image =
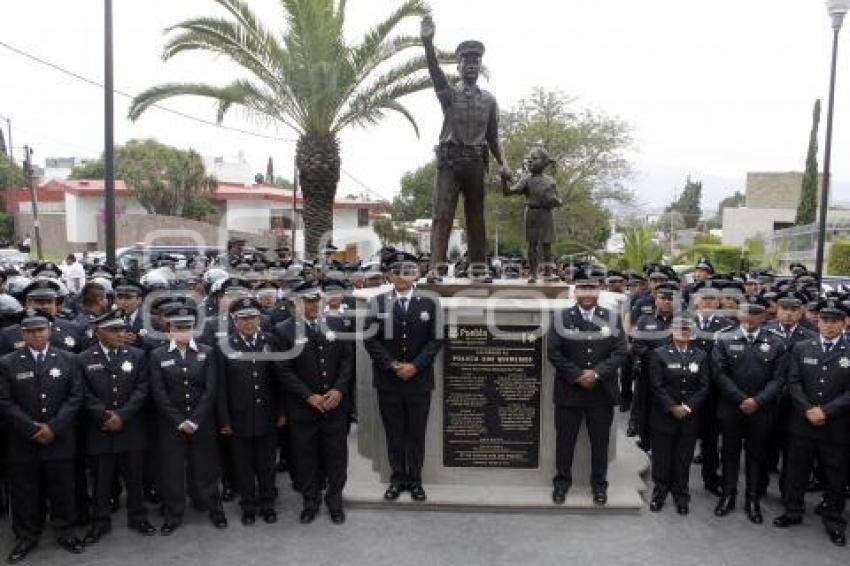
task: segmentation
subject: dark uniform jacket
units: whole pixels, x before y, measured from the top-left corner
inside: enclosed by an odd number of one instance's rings
[[[422,393],[434,390],[433,362],[443,345],[443,340],[437,336],[438,314],[438,307],[432,299],[413,291],[405,313],[397,304],[395,291],[376,296],[370,306],[370,315],[366,330],[374,333],[364,344],[372,359],[374,386],[381,390],[397,392]],[[413,363],[419,372],[411,379],[405,382],[397,376],[393,367],[394,362]]]
[[[51,328],[50,341],[51,346],[63,350],[71,352],[80,352],[84,339],[80,329],[75,323],[59,318],[54,318]],[[23,347],[24,343],[22,333],[20,326],[16,324],[5,328],[0,331],[0,355],[4,355]]]
[[[85,405],[87,415],[87,452],[91,455],[114,454],[144,450],[146,446],[146,421],[137,415],[145,403],[148,395],[148,371],[145,352],[131,347],[118,348],[109,361],[98,342],[78,356],[86,392]],[[107,411],[115,412],[124,423],[120,432],[104,432],[101,427],[107,419]]]
[[[280,363],[278,376],[283,387],[287,418],[295,422],[311,421],[320,418],[321,414],[305,401],[314,394],[324,395],[333,388],[342,393],[342,401],[335,411],[346,413],[350,404],[350,386],[354,372],[354,358],[353,341],[337,339],[337,334],[345,332],[338,317],[320,319],[318,331],[314,331],[301,319],[290,318],[277,326],[276,331],[282,353],[288,357]]]
[[[708,316],[703,329],[703,321],[695,314],[692,318],[695,324],[694,331],[696,337],[692,344],[706,352],[711,360],[712,350],[714,346],[716,337],[718,333],[733,331],[739,325],[736,320],[714,315]]]
[[[548,358],[555,368],[555,378],[554,401],[556,405],[571,406],[602,406],[616,403],[619,397],[618,372],[626,358],[626,338],[620,317],[609,309],[598,306],[594,308],[594,322],[586,322],[578,305],[554,314],[556,319],[548,335]],[[592,369],[599,375],[596,386],[588,390],[581,387],[576,380],[585,369]]]
[[[684,421],[693,422],[694,434],[696,434],[699,420],[695,416],[702,407],[708,396],[709,384],[709,371],[710,361],[706,353],[691,343],[686,350],[680,351],[671,343],[654,349],[650,356],[649,369],[649,379],[652,387],[654,404],[652,408],[651,417],[652,429],[661,432],[673,432],[678,424],[689,424]],[[676,419],[670,411],[673,407],[682,404],[687,406],[694,412],[683,420]]]
[[[185,360],[181,355],[179,350],[169,343],[152,351],[149,355],[149,382],[151,394],[155,402],[161,423],[167,424],[174,429],[187,420],[196,424],[199,428],[195,435],[201,434],[215,436],[216,385],[218,374],[216,357],[212,348],[203,344],[194,343],[194,347],[187,348]]]
[[[739,328],[731,332],[719,334],[712,353],[715,369],[713,378],[720,393],[719,414],[737,414],[740,403],[751,397],[762,407],[772,405],[782,390],[783,365],[785,361],[785,345],[781,339],[761,327],[753,344],[749,343],[742,329]]]
[[[810,340],[818,336],[817,332],[800,324],[796,325],[790,335],[781,324],[776,321],[772,321],[765,324],[764,329],[783,340],[787,351],[789,351],[794,344],[801,341]]]
[[[850,444],[850,423],[847,416],[850,411],[850,347],[845,339],[840,339],[829,353],[824,352],[820,336],[816,338],[798,343],[793,347],[789,357],[788,382],[793,405],[789,428],[789,433],[824,442],[843,445]],[[814,426],[805,418],[805,411],[815,406],[820,406],[828,417],[824,426]]]
[[[262,358],[276,351],[277,347],[273,337],[259,330],[251,346],[237,333],[230,334],[227,347],[223,349],[219,346],[215,348],[218,359],[218,427],[231,427],[236,437],[253,437],[262,436],[276,432],[276,416],[284,414],[277,380],[276,361]]]
[[[85,396],[78,363],[73,354],[50,346],[47,350],[43,367],[37,370],[35,361],[28,348],[19,349],[0,358],[0,412],[4,417],[7,430],[6,458],[8,462],[50,461],[71,459],[75,456],[76,446],[75,424]],[[53,442],[43,447],[30,439],[37,431],[35,421],[48,424],[56,436]]]
[[[673,316],[672,312],[668,317],[661,316],[653,311],[651,314],[645,314],[640,316],[637,320],[632,331],[632,351],[634,355],[640,358],[643,362],[648,364],[650,355],[655,349],[664,345],[669,341],[671,333],[670,328]]]

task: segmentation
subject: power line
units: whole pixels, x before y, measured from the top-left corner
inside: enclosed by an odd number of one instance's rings
[[[341,167],[341,172],[347,177],[354,182],[371,194],[380,198],[380,200],[388,200],[385,196],[369,186],[354,176],[349,172]]]
[[[151,107],[202,124],[250,136],[278,141],[292,142],[298,141],[292,138],[284,138],[224,125],[158,104],[152,104]],[[0,40],[0,46],[23,57],[64,74],[78,80],[99,88],[106,88],[102,83],[79,74],[75,72],[15,47]],[[129,99],[135,98],[134,96],[118,89],[113,89],[114,93]]]

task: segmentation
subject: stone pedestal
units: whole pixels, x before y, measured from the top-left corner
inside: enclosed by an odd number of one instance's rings
[[[446,340],[452,340],[453,329],[474,328],[489,324],[508,331],[521,329],[536,351],[541,351],[539,403],[539,456],[534,467],[519,462],[517,467],[466,462],[460,467],[452,466],[446,454],[444,427],[446,418],[444,360],[446,347],[434,363],[436,388],[433,393],[428,426],[423,482],[429,498],[425,504],[412,503],[407,492],[396,502],[388,503],[381,499],[390,474],[386,453],[385,436],[378,409],[377,394],[373,386],[371,359],[360,341],[357,347],[357,388],[358,424],[352,442],[350,473],[345,495],[348,502],[355,505],[382,505],[416,508],[514,510],[518,509],[560,512],[577,510],[635,512],[643,506],[639,491],[646,488],[639,474],[649,465],[645,456],[623,437],[617,426],[612,428],[609,475],[609,504],[604,507],[593,507],[589,485],[589,442],[585,431],[580,435],[573,466],[573,486],[563,507],[551,503],[552,478],[555,472],[555,441],[553,391],[554,370],[546,358],[545,328],[553,311],[571,305],[568,287],[560,286],[556,295],[553,286],[544,284],[545,291],[535,295],[533,286],[525,284],[503,288],[486,286],[463,289],[453,282],[451,293],[439,300],[445,316]],[[365,301],[384,289],[358,291],[358,307],[365,308]],[[613,297],[602,294],[601,304],[613,305]],[[432,286],[428,291],[440,291],[440,286]]]

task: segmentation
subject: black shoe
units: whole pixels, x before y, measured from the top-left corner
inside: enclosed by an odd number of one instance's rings
[[[68,552],[74,554],[80,554],[84,552],[85,548],[84,544],[80,540],[75,537],[57,539],[57,544]]]
[[[176,530],[181,526],[181,522],[177,521],[172,521],[166,520],[161,527],[160,532],[162,536],[170,536]]]
[[[278,519],[276,512],[272,509],[266,509],[260,511],[260,515],[265,523],[269,524],[276,523]]]
[[[142,521],[129,525],[129,529],[135,531],[140,534],[144,536],[152,536],[156,534],[157,530],[151,523],[146,520],[142,520]]]
[[[387,489],[384,494],[384,499],[388,501],[394,501],[398,499],[402,491],[401,487],[395,484],[391,484]]]
[[[319,512],[318,508],[304,508],[299,516],[299,520],[301,524],[308,524],[313,522],[316,518]]]
[[[655,512],[655,513],[660,512],[663,508],[664,504],[664,500],[660,498],[653,498],[650,503],[649,507],[650,511]]]
[[[837,546],[843,547],[847,545],[846,537],[845,533],[839,531],[827,530],[827,532],[831,542]]]
[[[700,465],[703,463],[703,456],[700,452],[699,454],[695,455],[693,459],[693,464]]]
[[[210,514],[210,519],[215,528],[220,529],[226,529],[228,526],[228,522],[224,513],[222,512],[214,512]]]
[[[787,528],[792,526],[802,524],[802,517],[795,517],[785,514],[783,514],[775,519],[773,522],[773,526],[780,528]]]
[[[752,523],[761,525],[763,522],[763,516],[760,507],[760,503],[758,499],[747,499],[745,503],[745,511],[748,518]]]
[[[552,499],[555,504],[561,505],[565,503],[566,497],[569,488],[563,487],[554,487],[552,494]]]
[[[825,499],[824,499],[815,506],[814,511],[816,515],[821,516],[823,515],[826,510],[827,506],[827,503]]]
[[[24,560],[29,553],[39,544],[34,540],[25,539],[23,540],[19,540],[13,548],[7,558],[7,563],[11,564],[15,564]]]
[[[421,484],[417,484],[410,488],[411,498],[414,501],[418,502],[422,502],[426,501],[427,497],[426,493]]]
[[[86,533],[83,542],[86,546],[95,544],[101,540],[105,535],[109,533],[110,529],[106,527],[94,526]]]
[[[686,504],[681,503],[677,503],[676,509],[678,514],[682,516],[685,516],[689,514],[689,506]]]
[[[723,517],[729,514],[734,510],[736,506],[735,495],[725,495],[720,498],[717,504],[714,511],[715,516],[719,517]]]
[[[346,516],[343,510],[341,508],[337,509],[330,509],[329,512],[330,518],[332,523],[339,525],[343,524],[346,520]]]
[[[626,432],[626,436],[632,438],[632,437],[636,437],[638,433],[637,426],[635,423],[629,422],[627,428]]]
[[[593,503],[599,506],[607,504],[607,491],[604,489],[593,489]]]
[[[256,520],[256,516],[254,512],[246,511],[242,513],[241,521],[244,526],[250,526],[254,525]]]
[[[235,499],[235,495],[234,490],[230,487],[224,487],[222,490],[222,502],[230,502]]]

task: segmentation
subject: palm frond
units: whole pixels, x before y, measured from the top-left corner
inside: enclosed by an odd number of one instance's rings
[[[402,113],[412,124],[418,136],[418,127],[410,115],[398,101],[401,97],[430,88],[432,84],[430,77],[411,77],[397,82],[387,87],[377,91],[371,91],[354,97],[348,105],[346,110],[339,118],[331,130],[336,133],[350,125],[374,124],[384,117],[386,109],[393,110]]]

